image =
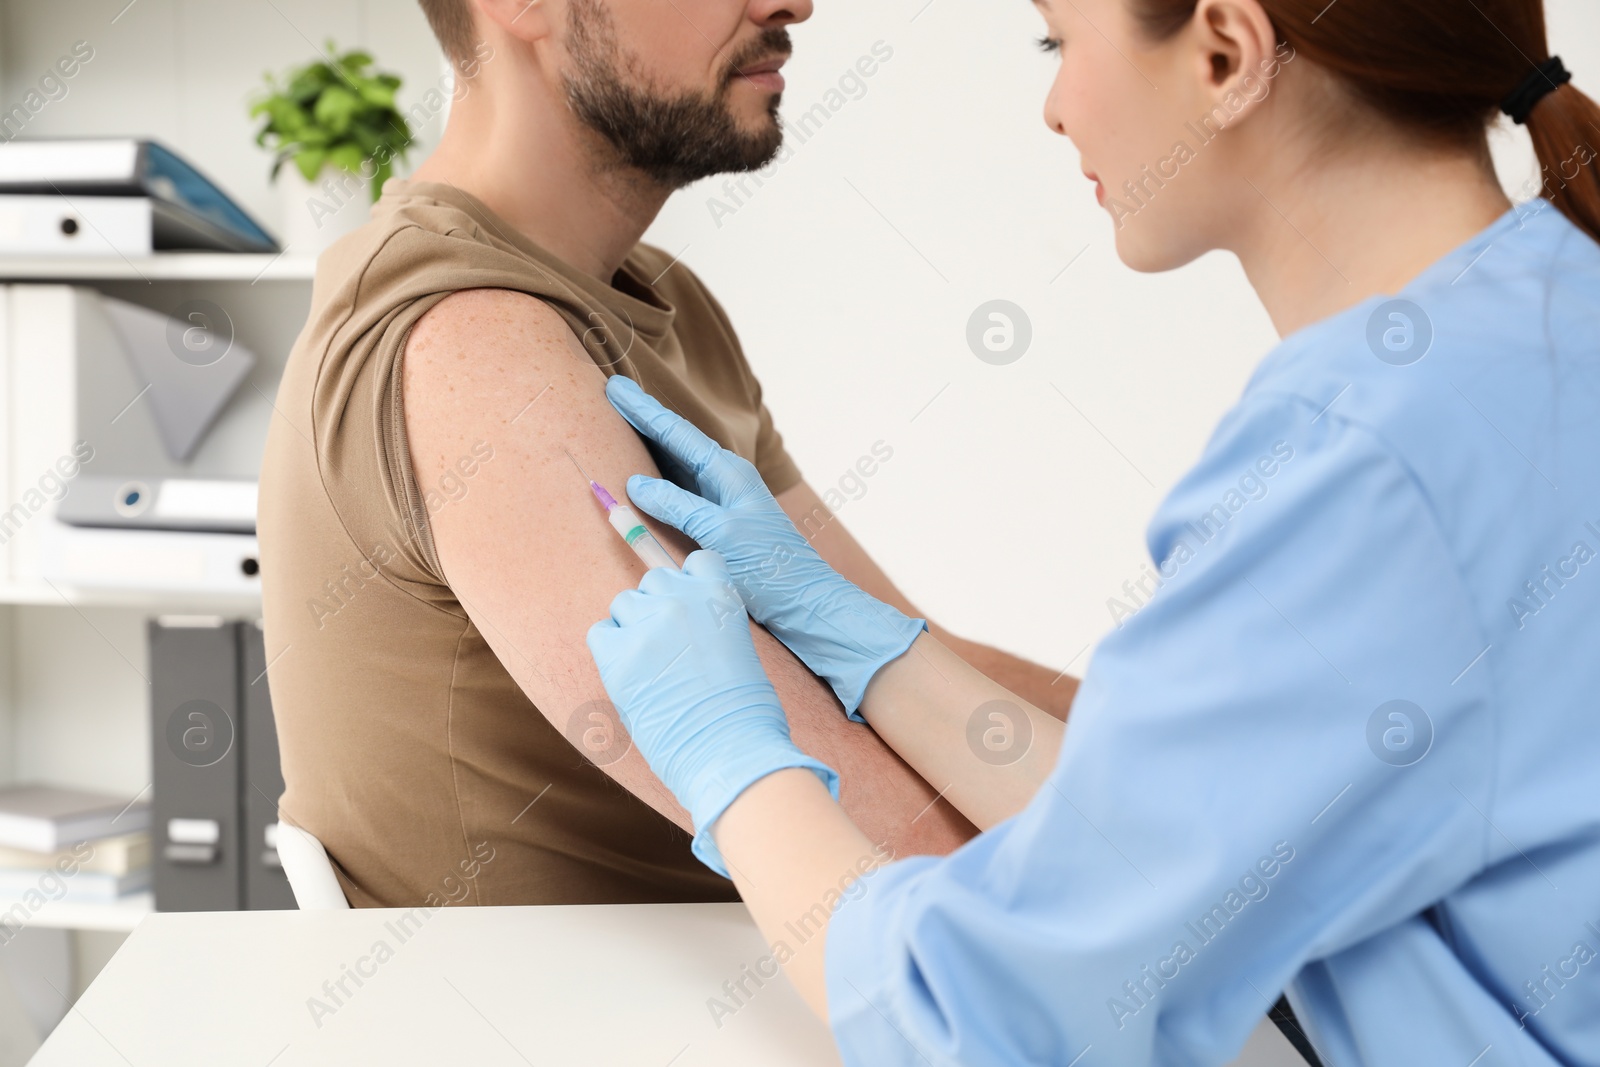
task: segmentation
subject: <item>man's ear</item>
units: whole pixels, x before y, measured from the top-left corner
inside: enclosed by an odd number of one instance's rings
[[[1280,62],[1276,29],[1258,0],[1199,0],[1190,26],[1194,36],[1195,58],[1201,80],[1201,93],[1231,116],[1230,122],[1245,117],[1270,92],[1270,82],[1279,72]]]
[[[526,42],[531,42],[552,36],[557,17],[561,14],[554,0],[471,0],[482,18],[510,36]]]

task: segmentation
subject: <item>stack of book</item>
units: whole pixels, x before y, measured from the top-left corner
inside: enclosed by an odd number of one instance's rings
[[[10,140],[0,144],[0,255],[147,256],[162,249],[268,253],[280,251],[277,241],[231,197],[176,152],[153,140],[130,138],[49,138]]]
[[[44,902],[64,900],[80,903],[114,903],[124,896],[147,889],[150,883],[149,805],[108,795],[45,785],[25,785],[0,788],[0,916],[17,903],[30,913],[38,910]]]

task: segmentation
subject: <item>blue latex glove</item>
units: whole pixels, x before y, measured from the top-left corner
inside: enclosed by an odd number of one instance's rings
[[[647,572],[637,590],[625,590],[612,601],[611,618],[593,625],[586,640],[603,682],[628,732],[652,769],[691,815],[696,832],[692,848],[699,860],[726,877],[728,873],[709,830],[739,794],[762,777],[784,768],[803,767],[815,771],[838,800],[838,776],[834,770],[802,752],[793,744],[784,711],[755,651],[745,609],[731,583],[725,563],[715,552],[697,551],[688,557],[681,572],[659,567]]]
[[[638,508],[684,532],[703,548],[715,550],[726,560],[731,578],[751,616],[787,645],[812,671],[830,684],[851,720],[863,721],[858,711],[866,686],[881,667],[905,653],[926,625],[865,593],[824,561],[781,508],[752,464],[717,444],[682,417],[668,411],[631,380],[618,374],[607,381],[607,394],[614,407],[641,433],[687,471],[699,495],[661,479],[635,475],[627,483],[627,494]]]

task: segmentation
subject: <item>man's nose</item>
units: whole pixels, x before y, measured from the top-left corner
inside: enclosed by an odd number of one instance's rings
[[[781,26],[800,23],[809,19],[813,12],[813,0],[754,0],[750,5],[750,15],[753,21],[762,26]]]

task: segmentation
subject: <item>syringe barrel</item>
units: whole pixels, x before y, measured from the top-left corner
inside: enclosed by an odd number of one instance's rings
[[[677,570],[677,565],[659,542],[649,531],[636,512],[628,506],[620,504],[608,512],[608,521],[628,545],[648,568],[664,567]]]

